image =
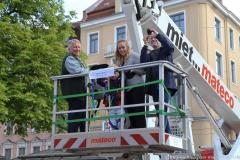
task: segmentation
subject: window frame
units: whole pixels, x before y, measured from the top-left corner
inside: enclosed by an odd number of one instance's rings
[[[169,13],[169,16],[174,23],[176,23],[172,20],[171,16],[177,15],[183,13],[184,17],[184,33],[182,33],[186,35],[187,33],[186,34],[187,29],[186,20],[186,10],[180,10],[180,11]],[[180,30],[181,32],[181,29],[177,26]]]
[[[231,28],[229,28],[229,48],[232,50],[234,50],[234,45],[235,47],[234,40],[234,30]],[[231,37],[231,33],[232,33],[232,40]],[[232,43],[232,47],[231,45]],[[232,31],[232,32],[231,32],[231,31]]]
[[[27,143],[25,142],[18,142],[17,145],[17,149],[16,156],[20,156],[19,153],[19,149],[21,148],[25,148],[25,154],[23,155],[26,155],[27,151]]]
[[[46,142],[45,149],[48,150],[50,149],[48,147],[49,145],[51,150],[51,140],[47,140]]]
[[[231,81],[233,84],[237,84],[237,70],[235,61],[231,60],[230,61],[230,66],[231,72],[230,73]],[[233,71],[232,64],[234,64],[234,68],[235,70],[234,69],[235,82],[233,80]]]
[[[40,151],[42,151],[42,142],[40,141],[33,141],[31,144],[31,153],[33,153],[34,149],[34,147],[38,147],[39,146],[40,147]]]
[[[12,158],[12,148],[4,148],[4,156],[6,159],[7,160],[11,160]],[[6,150],[10,150],[10,157],[8,159],[6,155]]]
[[[100,46],[100,32],[98,31],[94,32],[90,32],[88,33],[87,44],[87,54],[90,55],[94,55],[99,53],[100,51],[99,52]],[[92,53],[90,52],[91,50],[90,36],[94,34],[97,34],[98,39],[97,44],[98,44],[97,48],[97,52]]]
[[[215,58],[216,56],[215,60],[216,66],[216,70],[215,70],[217,75],[223,78],[224,76],[224,72],[223,59],[223,55],[218,51],[215,52]],[[221,59],[220,67],[222,68],[220,68],[221,70],[222,75],[219,75],[218,70],[217,56],[218,57],[217,55],[220,55]]]
[[[214,21],[215,25],[214,23],[215,34],[215,38],[218,42],[222,42],[222,33],[221,26],[221,22],[220,18],[219,18],[215,16],[214,19]],[[216,21],[218,21],[220,25],[219,30],[220,37],[218,39],[217,34]]]
[[[240,50],[240,34],[238,37],[238,44]]]
[[[3,143],[3,156],[6,156],[6,149],[11,149],[11,152],[10,159],[14,158],[13,157],[13,144],[11,142],[7,141],[8,142]]]
[[[36,145],[34,146],[33,147],[33,152],[31,153],[37,153],[41,151],[41,146]],[[34,150],[37,148],[39,148],[39,151],[38,152],[34,152]]]
[[[117,44],[117,40],[118,42],[117,37],[117,30],[118,28],[125,27],[125,40],[127,40],[127,30],[128,32],[127,25],[125,24],[122,25],[114,26],[114,44]],[[115,50],[116,49],[116,45],[114,45]]]

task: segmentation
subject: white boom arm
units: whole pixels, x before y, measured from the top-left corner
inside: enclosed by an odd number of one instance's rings
[[[204,101],[221,117],[226,125],[232,130],[238,133],[240,130],[240,103],[238,99],[234,96],[211,67],[207,63],[187,38],[180,30],[162,8],[159,12],[156,12],[156,8],[152,9],[147,9],[146,7],[140,8],[141,14],[142,16],[139,22],[135,19],[130,20],[136,13],[135,2],[132,0],[122,0],[122,6],[123,10],[128,18],[128,27],[131,34],[131,40],[133,45],[136,44],[137,48],[134,50],[140,53],[138,48],[140,43],[135,43],[135,42],[139,41],[139,35],[146,34],[147,28],[153,28],[164,35],[166,37],[173,43],[175,48],[174,55],[174,61],[180,64],[187,73],[189,73],[188,80],[196,87],[199,94]],[[227,140],[223,142],[227,148],[231,148],[231,144],[229,144]],[[220,138],[223,136],[221,134]],[[141,26],[141,29],[138,28]]]

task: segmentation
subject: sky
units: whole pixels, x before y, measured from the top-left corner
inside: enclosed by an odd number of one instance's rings
[[[77,18],[72,21],[80,21],[82,18],[82,12],[97,1],[98,0],[64,0],[64,7],[66,12],[73,10],[77,12]],[[223,4],[230,10],[238,16],[240,20],[240,0],[223,0]]]
[[[66,12],[70,11],[72,10],[77,12],[77,17],[79,18],[72,20],[75,21],[80,21],[82,18],[82,12],[97,1],[98,0],[64,0],[64,8]]]

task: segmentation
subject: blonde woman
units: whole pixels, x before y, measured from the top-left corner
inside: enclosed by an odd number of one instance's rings
[[[120,66],[124,66],[137,64],[140,63],[140,55],[136,53],[131,50],[127,41],[125,40],[121,40],[117,42],[117,46],[115,55],[116,59],[116,65],[120,67]],[[125,90],[125,105],[145,103],[144,102],[144,98],[145,96],[144,91],[144,87],[136,87],[138,88],[133,88],[129,90]],[[133,70],[129,70],[125,72],[125,86],[129,86],[141,83],[144,83],[144,74],[143,70],[139,69],[135,69]],[[146,128],[146,123],[145,116],[144,114],[142,115],[134,116],[130,116],[130,128]],[[144,106],[140,106],[136,107],[127,108],[124,110],[128,113],[133,113],[142,112],[146,111]]]

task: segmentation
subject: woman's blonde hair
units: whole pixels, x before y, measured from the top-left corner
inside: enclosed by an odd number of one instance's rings
[[[116,59],[116,65],[118,66],[122,66],[123,62],[124,62],[124,60],[128,58],[130,54],[130,48],[127,40],[119,40],[117,43],[115,55]],[[118,48],[120,43],[125,43],[125,44],[127,48],[127,53],[123,56],[119,53]]]

